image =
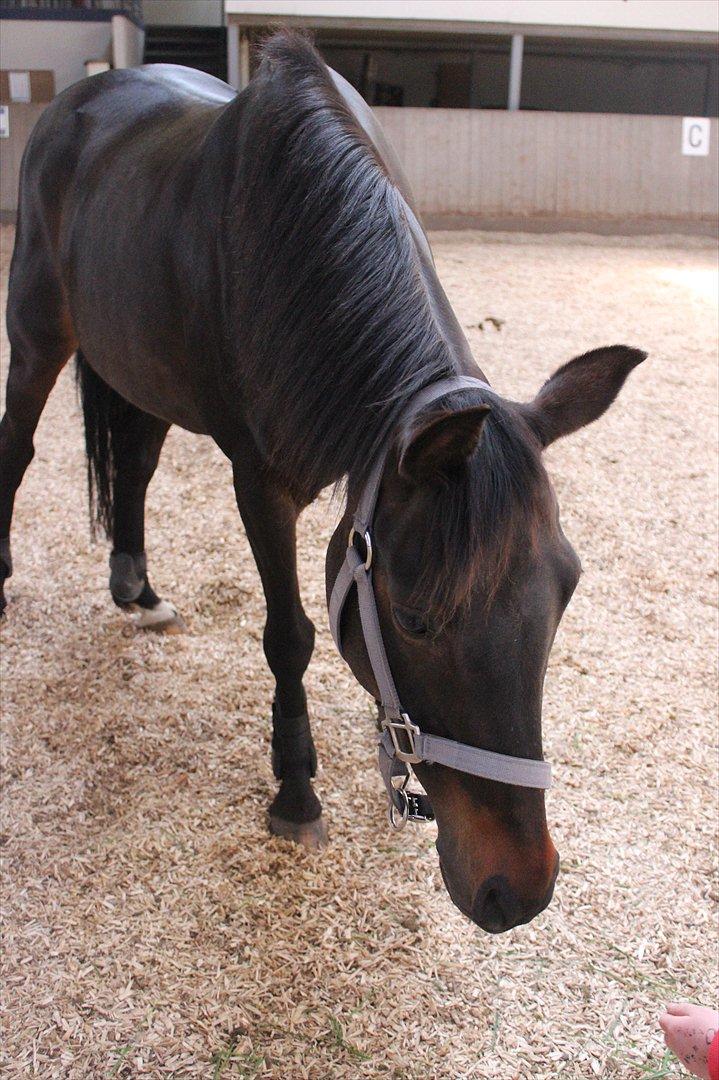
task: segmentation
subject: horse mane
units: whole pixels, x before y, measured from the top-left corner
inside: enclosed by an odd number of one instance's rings
[[[237,344],[262,397],[253,407],[270,465],[304,498],[313,498],[320,488],[350,473],[358,478],[369,469],[386,433],[395,426],[407,399],[423,386],[453,371],[456,366],[431,312],[404,212],[404,201],[334,85],[327,68],[307,38],[293,31],[280,31],[265,42],[241,122],[242,144],[236,194],[230,201],[233,271],[239,286],[233,300]]]
[[[242,103],[238,168],[226,213],[230,237],[232,347],[239,350],[258,397],[250,405],[268,464],[301,503],[312,501],[322,487],[347,477],[353,488],[363,482],[388,433],[396,429],[407,402],[423,387],[459,370],[457,361],[433,314],[404,209],[405,203],[373,146],[340,95],[324,62],[305,35],[282,29],[260,47],[261,62]],[[472,563],[499,569],[506,561],[516,524],[536,516],[536,480],[543,471],[534,439],[491,393],[492,414],[465,481],[444,487],[434,504],[441,567],[429,553],[421,576],[426,595],[449,614],[466,593]]]

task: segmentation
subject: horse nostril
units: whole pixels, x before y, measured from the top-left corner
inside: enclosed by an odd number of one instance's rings
[[[499,892],[497,889],[491,889],[486,895],[482,904],[480,922],[483,928],[491,932],[501,932],[505,930],[507,923],[506,916],[501,904]]]
[[[516,925],[520,917],[519,903],[505,878],[497,876],[487,880],[477,894],[473,908],[472,916],[474,921],[484,930],[490,933],[501,933]]]

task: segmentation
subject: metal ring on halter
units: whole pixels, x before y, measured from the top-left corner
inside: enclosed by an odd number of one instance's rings
[[[409,801],[406,793],[402,788],[395,789],[402,800],[402,807],[400,811],[394,801],[390,801],[388,808],[388,817],[391,827],[399,832],[406,825],[409,815]]]
[[[365,570],[368,572],[372,564],[372,560],[373,554],[371,538],[369,531],[365,531],[363,535],[366,551],[364,566]],[[353,547],[355,537],[357,534],[354,525],[350,530],[348,538],[348,547]]]

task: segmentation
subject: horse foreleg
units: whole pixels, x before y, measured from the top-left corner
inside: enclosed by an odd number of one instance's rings
[[[263,640],[265,655],[276,682],[273,710],[273,771],[281,786],[269,809],[270,831],[312,848],[320,846],[326,841],[326,829],[321,813],[321,805],[310,783],[316,771],[316,756],[308,718],[306,697],[302,681],[314,648],[314,627],[302,607],[296,568],[296,525],[299,509],[290,497],[267,477],[263,461],[253,447],[244,446],[233,455],[233,473],[237,502],[263,585],[267,608],[267,617]]]

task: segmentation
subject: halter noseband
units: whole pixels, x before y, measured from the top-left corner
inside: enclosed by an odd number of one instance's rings
[[[551,786],[551,766],[545,761],[521,758],[493,752],[422,732],[402,708],[392,675],[383,641],[372,580],[373,547],[371,530],[381,481],[391,442],[388,436],[361,493],[354,515],[345,558],[334,585],[329,602],[329,617],[332,636],[341,655],[341,617],[351,589],[356,586],[363,637],[380,696],[379,711],[379,766],[388,795],[390,823],[400,829],[409,820],[432,820],[434,816],[427,795],[408,792],[407,786],[412,774],[411,765],[423,762],[440,764],[464,773],[506,784],[546,790]],[[405,412],[405,420],[433,401],[453,391],[489,386],[484,381],[467,376],[452,376],[425,387],[412,398]],[[361,554],[355,543],[359,537],[363,540],[364,550]]]

